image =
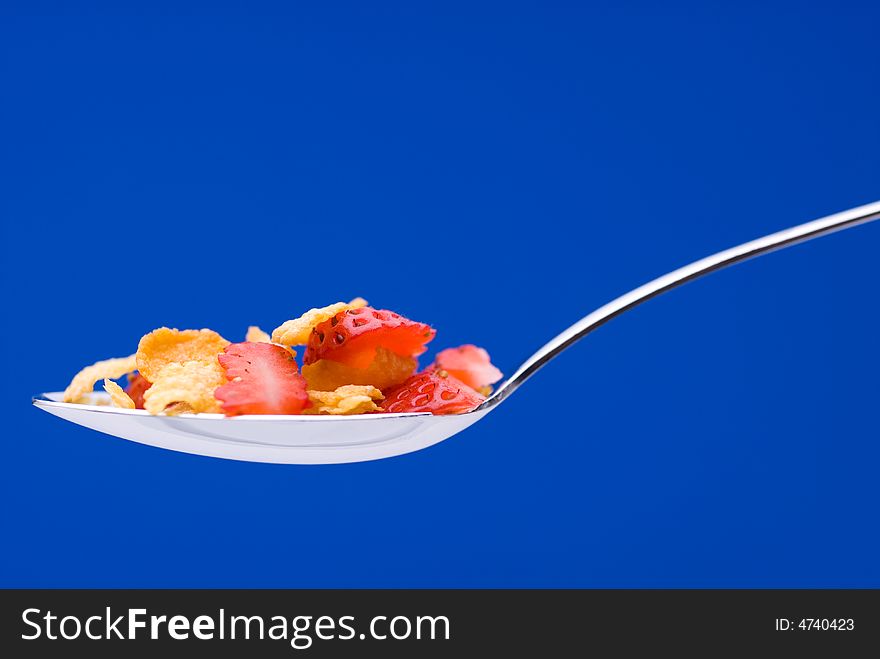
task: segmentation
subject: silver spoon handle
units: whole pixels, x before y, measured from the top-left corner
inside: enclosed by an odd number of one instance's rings
[[[828,216],[765,236],[701,259],[651,281],[613,300],[583,318],[551,340],[523,363],[520,367],[479,409],[484,409],[498,404],[513,392],[534,373],[568,347],[611,319],[658,295],[690,281],[737,263],[780,249],[865,223],[880,219],[880,201],[878,201]]]

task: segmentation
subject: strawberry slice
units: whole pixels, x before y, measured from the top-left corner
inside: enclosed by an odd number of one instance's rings
[[[145,377],[138,372],[138,373],[128,375],[128,382],[124,390],[134,402],[136,409],[144,409],[144,394],[146,390],[150,388],[151,384]]]
[[[230,382],[215,389],[215,397],[222,402],[221,406],[227,416],[250,414],[299,414],[308,404],[306,381],[300,374],[294,357],[283,347],[268,343],[244,342],[230,345],[217,357]]]
[[[304,358],[304,365],[310,365],[321,359],[329,359],[355,368],[366,369],[374,360],[377,348],[382,347],[403,357],[415,357],[427,351],[425,345],[434,338],[436,332],[430,326],[413,321],[387,310],[377,310],[370,307],[344,310],[315,327],[310,335]]]
[[[484,397],[442,369],[437,369],[413,375],[403,383],[385,392],[385,399],[381,404],[384,411],[393,413],[412,412],[429,412],[436,415],[461,413],[471,411],[484,401]]]
[[[470,344],[454,347],[442,351],[436,355],[434,363],[431,368],[442,369],[465,384],[474,389],[479,389],[495,383],[503,377],[502,372],[491,363],[489,355],[486,350]]]

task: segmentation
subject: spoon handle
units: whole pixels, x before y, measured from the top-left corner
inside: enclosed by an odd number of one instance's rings
[[[555,337],[524,362],[514,374],[489,398],[477,409],[485,409],[501,402],[534,373],[568,347],[611,319],[658,295],[690,281],[737,263],[780,249],[865,223],[880,219],[880,200],[815,220],[762,237],[701,259],[653,280],[613,300],[589,314]]]

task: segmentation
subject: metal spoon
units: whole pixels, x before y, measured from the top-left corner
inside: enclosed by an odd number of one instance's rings
[[[528,358],[510,378],[501,385],[493,395],[481,405],[480,410],[493,408],[510,395],[532,375],[564,350],[613,318],[671,289],[737,263],[793,245],[849,228],[880,219],[880,200],[828,216],[768,235],[717,253],[694,262],[653,280],[613,300],[589,314],[561,333]]]
[[[768,235],[707,257],[671,272],[625,294],[594,311],[558,335],[535,353],[476,410],[465,414],[438,416],[427,414],[386,414],[343,416],[244,416],[231,418],[210,414],[167,416],[152,416],[142,410],[130,410],[106,407],[105,394],[93,394],[96,405],[62,403],[60,391],[34,397],[34,404],[48,412],[78,424],[109,434],[142,443],[178,451],[238,460],[295,464],[323,464],[366,461],[409,453],[440,442],[465,429],[494,409],[538,370],[568,347],[611,319],[664,292],[717,270],[766,253],[880,218],[880,202],[875,202]]]

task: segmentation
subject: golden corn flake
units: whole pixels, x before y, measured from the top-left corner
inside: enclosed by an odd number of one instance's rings
[[[418,363],[415,358],[402,356],[379,346],[373,361],[366,369],[360,369],[324,358],[302,368],[302,374],[306,379],[310,389],[325,391],[332,391],[347,384],[368,385],[384,390],[403,382],[416,371]]]
[[[173,403],[165,408],[164,414],[167,416],[172,416],[185,413],[194,413],[193,409],[188,403],[184,402]]]
[[[307,344],[309,336],[313,328],[319,324],[328,320],[341,311],[367,306],[367,301],[362,298],[356,298],[348,303],[339,302],[322,308],[312,308],[299,318],[287,321],[273,331],[271,340],[276,343],[291,346]]]
[[[248,342],[255,342],[270,343],[272,338],[265,332],[257,326],[249,326],[247,331],[245,340]]]
[[[98,380],[106,378],[113,379],[119,378],[137,369],[136,356],[132,355],[124,358],[116,358],[100,361],[81,370],[73,379],[64,392],[63,397],[63,402],[75,402],[84,395],[90,393]]]
[[[262,330],[257,326],[249,326],[246,336],[246,342],[265,343],[272,343],[270,335]],[[289,346],[283,345],[279,346],[283,348],[291,355],[291,358],[295,359],[297,355],[297,352]]]
[[[113,406],[126,409],[135,409],[135,403],[127,393],[116,383],[109,379],[105,378],[103,382],[103,388],[110,396]]]
[[[160,371],[169,364],[193,361],[216,363],[218,355],[229,345],[228,341],[215,332],[208,329],[183,331],[162,327],[142,337],[139,344],[137,354],[137,368],[148,381],[155,383]]]
[[[204,412],[217,413],[221,411],[220,405],[214,396],[214,391],[227,381],[223,370],[216,358],[211,362],[199,361],[172,362],[167,364],[155,375],[151,386],[144,394],[144,408],[152,414],[176,414],[184,412],[200,413]]]
[[[361,414],[376,411],[381,411],[381,408],[373,402],[385,398],[379,390],[371,386],[347,385],[338,388],[334,391],[308,391],[310,407],[302,413],[307,414],[321,414],[342,415]]]

